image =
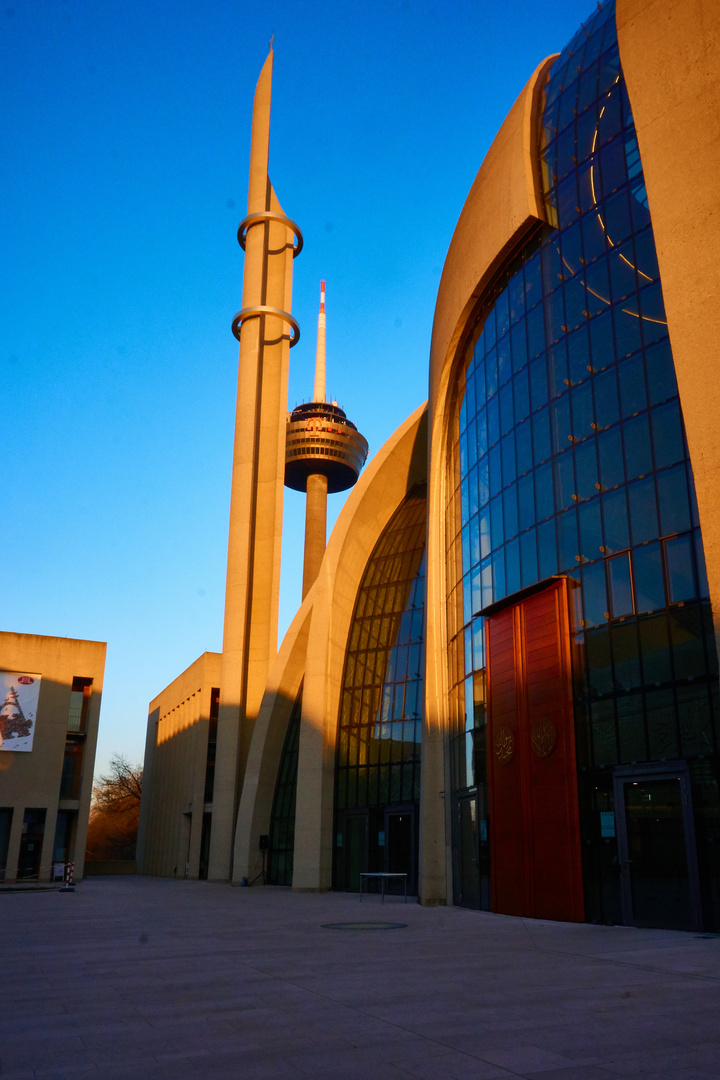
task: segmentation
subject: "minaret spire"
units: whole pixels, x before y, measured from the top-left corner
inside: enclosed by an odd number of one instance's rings
[[[273,57],[271,48],[258,79],[253,104],[247,214],[238,227],[238,242],[245,251],[241,310],[235,315],[231,330],[239,342],[238,380],[230,510],[224,625],[217,732],[217,749],[208,876],[215,880],[227,880],[236,871],[243,876],[241,851],[249,839],[236,834],[236,819],[252,734],[277,648],[278,607],[283,506],[284,446],[288,389],[289,349],[298,339],[298,326],[290,311],[293,259],[303,245],[299,228],[284,213],[268,177]]]

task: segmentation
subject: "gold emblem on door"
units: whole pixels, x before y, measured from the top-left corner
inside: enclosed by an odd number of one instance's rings
[[[545,758],[551,755],[555,747],[557,740],[557,730],[551,719],[544,717],[532,725],[530,735],[531,746],[536,756],[540,758]]]
[[[497,759],[503,764],[508,764],[512,759],[515,753],[515,738],[513,733],[510,729],[503,727],[496,733],[494,741],[494,748]]]

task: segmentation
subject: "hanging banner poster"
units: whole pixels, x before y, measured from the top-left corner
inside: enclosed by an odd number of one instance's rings
[[[32,750],[41,676],[29,673],[0,671],[0,751],[28,752]]]

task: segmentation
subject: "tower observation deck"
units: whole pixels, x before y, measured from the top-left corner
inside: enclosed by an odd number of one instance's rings
[[[307,492],[307,480],[312,475],[323,474],[327,479],[327,492],[331,494],[348,489],[355,484],[367,457],[368,443],[336,403],[313,402],[299,405],[288,415],[286,437],[285,485],[297,491]]]
[[[321,301],[318,322],[318,336],[313,401],[299,405],[287,416],[285,462],[285,486],[307,494],[303,583],[303,598],[316,578],[326,545],[326,495],[346,490],[355,484],[368,455],[368,443],[337,403],[325,401],[325,281],[321,285]]]

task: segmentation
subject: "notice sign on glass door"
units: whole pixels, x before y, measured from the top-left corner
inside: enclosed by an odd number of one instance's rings
[[[41,677],[36,674],[0,671],[0,751],[28,752],[32,750]]]

